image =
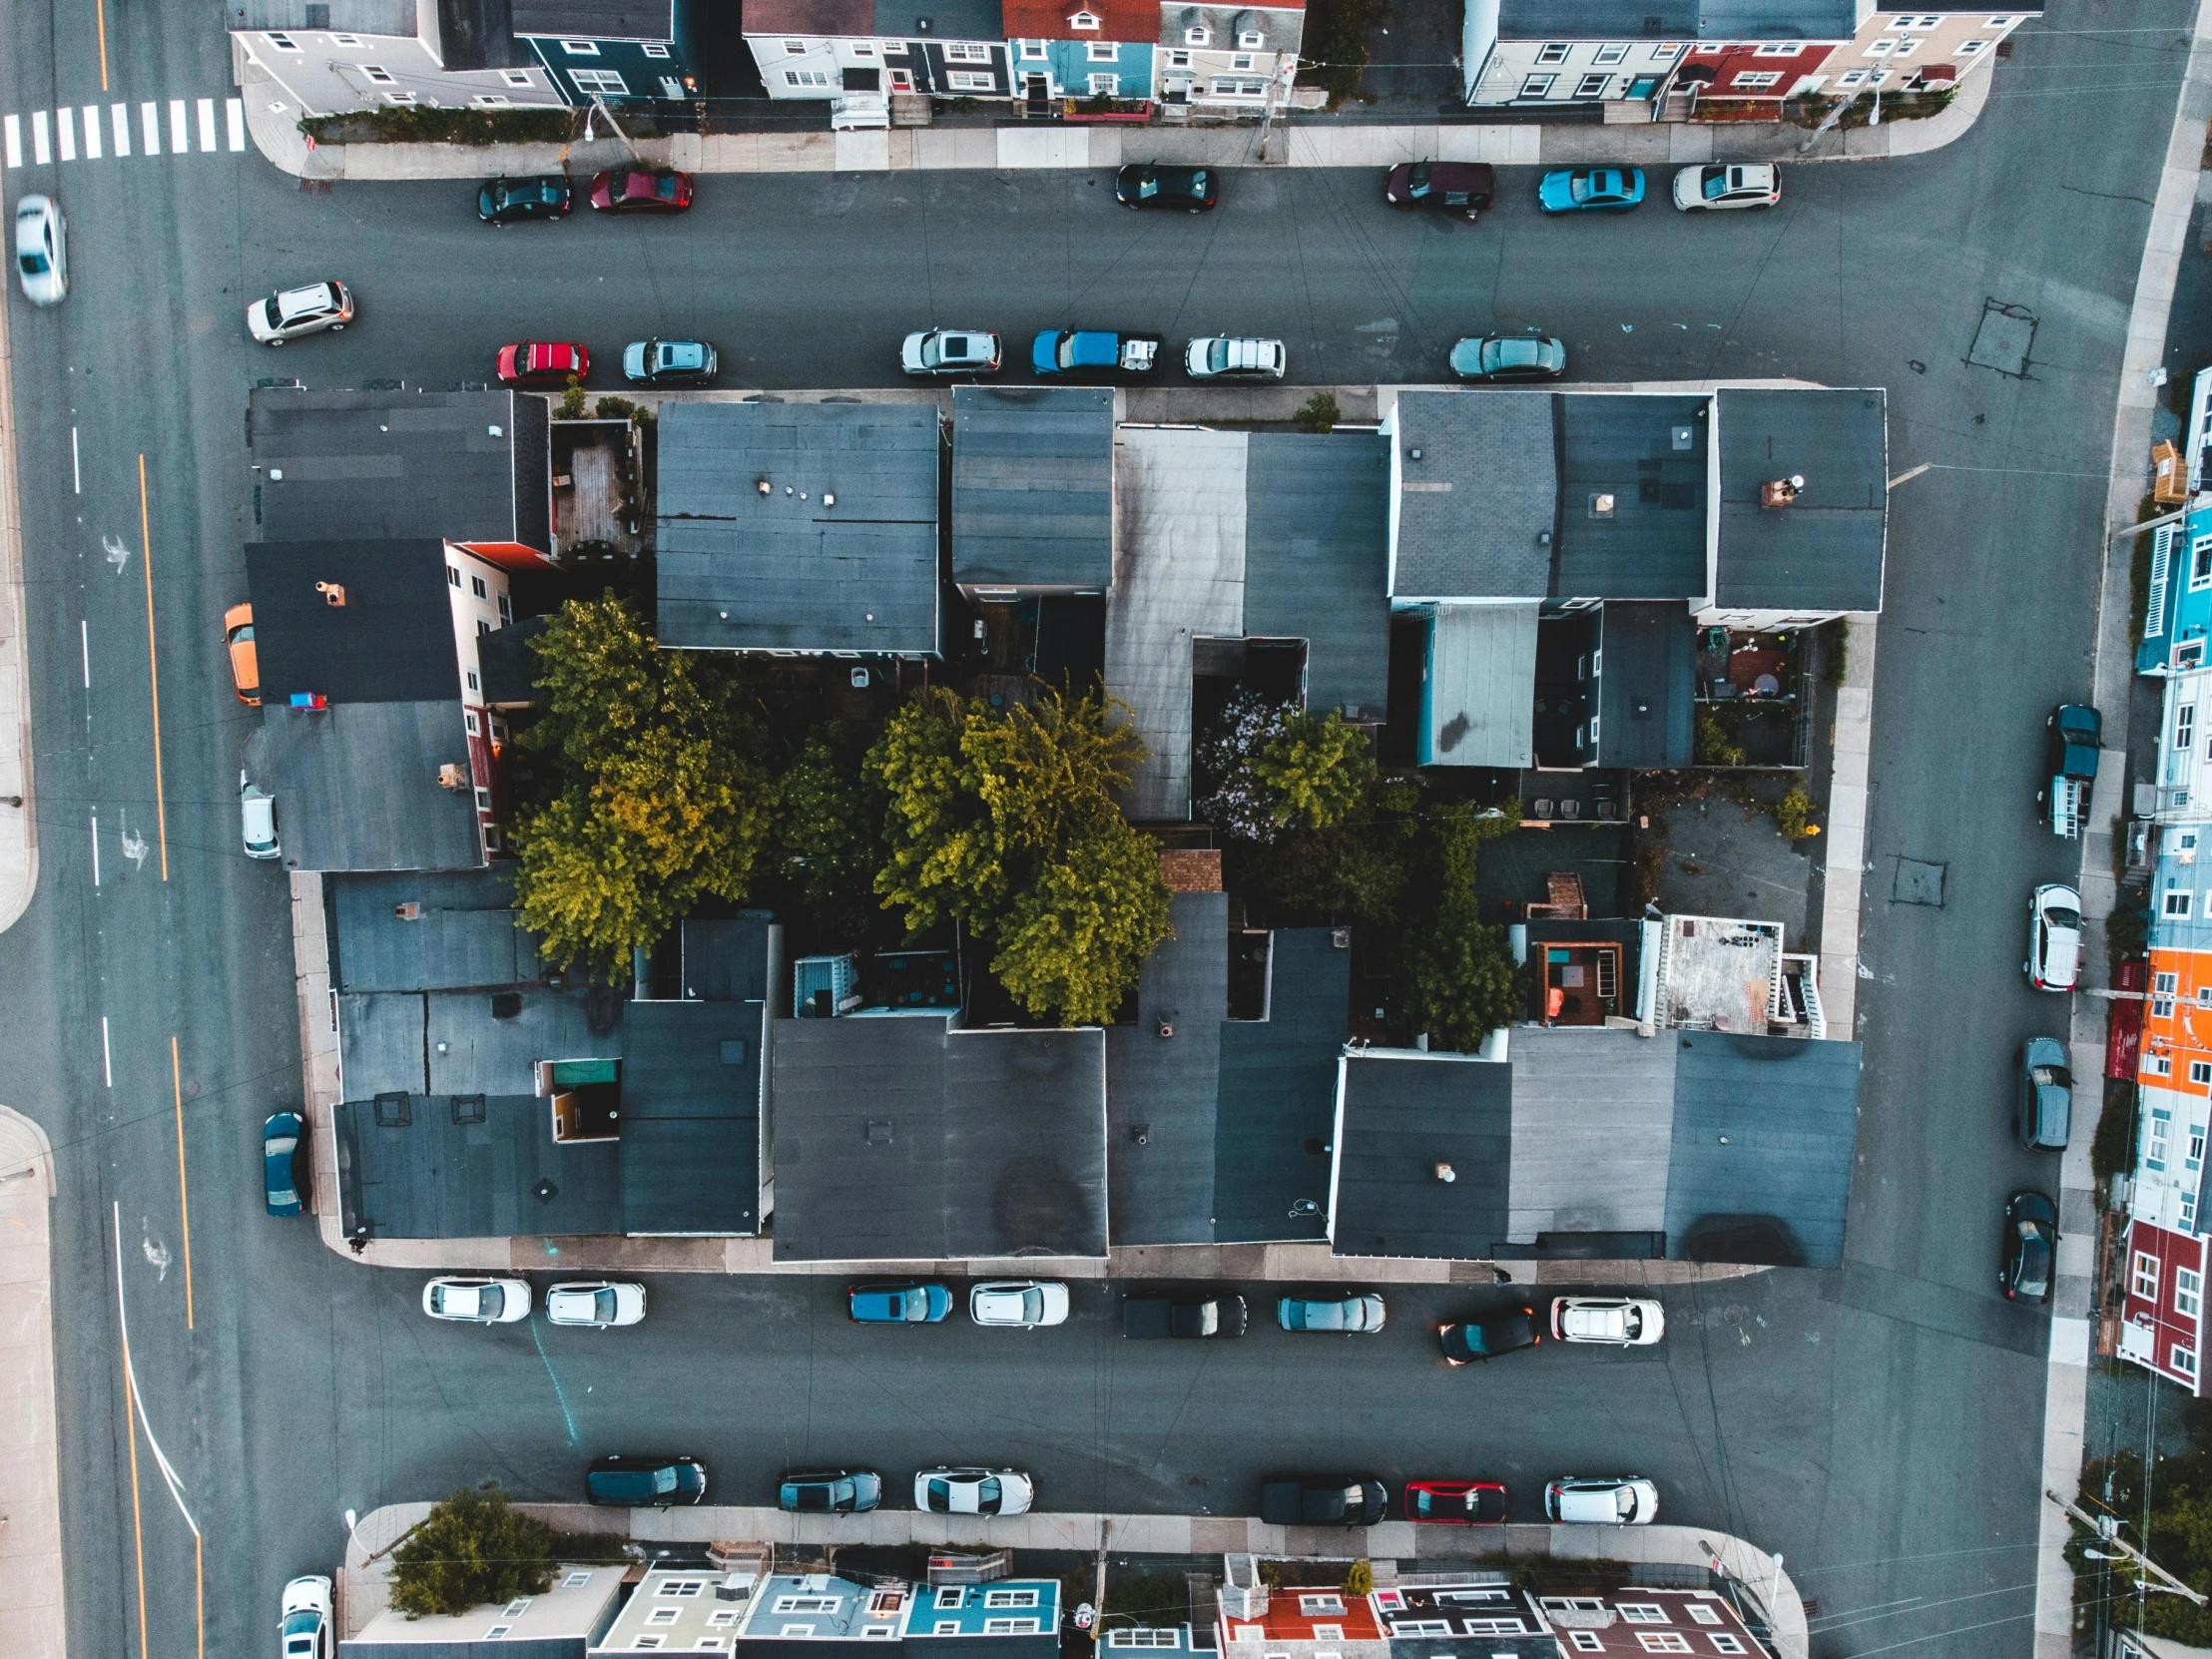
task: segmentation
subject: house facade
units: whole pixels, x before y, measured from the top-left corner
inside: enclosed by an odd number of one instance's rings
[[[451,109],[563,106],[563,92],[529,48],[518,42],[504,20],[505,10],[456,0],[232,0],[228,31],[247,59],[271,77],[307,118],[415,106]]]
[[[874,120],[894,93],[916,93],[942,98],[1004,99],[1009,96],[1008,41],[999,0],[756,0],[744,10],[744,32],[770,98],[830,100],[834,117],[845,104],[854,118],[843,125],[885,124]]]
[[[1303,0],[1256,6],[1194,4],[1160,0],[1155,78],[1160,100],[1219,115],[1257,114],[1286,103],[1294,84],[1305,19]]]
[[[1153,98],[1160,15],[1157,0],[1006,0],[1003,8],[1014,93],[1034,103],[1046,98],[1110,97],[1128,101]]]
[[[1537,1599],[1563,1656],[1676,1654],[1761,1655],[1769,1651],[1750,1628],[1736,1604],[1718,1590],[1627,1585],[1562,1594],[1546,1593],[1539,1583]]]
[[[1940,11],[1911,11],[1879,6],[1865,12],[1853,39],[1834,50],[1820,67],[1818,86],[1806,89],[1847,95],[1870,90],[1898,90],[1953,84],[1996,57],[1999,45],[2039,10],[1973,11],[1950,7]]]
[[[571,105],[584,106],[595,100],[680,100],[696,96],[699,85],[692,10],[683,0],[511,0],[512,30]]]

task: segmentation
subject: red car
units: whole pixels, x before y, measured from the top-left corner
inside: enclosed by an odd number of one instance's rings
[[[583,345],[563,342],[524,342],[502,346],[496,356],[496,373],[501,384],[563,383],[569,375],[588,376],[591,355]]]
[[[1507,1487],[1495,1482],[1427,1480],[1409,1482],[1404,1491],[1404,1511],[1407,1520],[1418,1523],[1455,1524],[1501,1524],[1508,1518]]]
[[[692,204],[693,187],[690,175],[674,170],[617,169],[597,174],[592,181],[590,199],[593,209],[605,212],[682,212]]]

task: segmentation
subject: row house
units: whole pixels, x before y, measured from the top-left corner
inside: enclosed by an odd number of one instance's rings
[[[753,0],[744,10],[744,33],[770,98],[830,101],[833,127],[887,126],[887,101],[891,94],[913,93],[945,98],[1006,99],[1012,94],[1001,0]]]
[[[699,89],[697,28],[699,5],[677,0],[511,0],[512,33],[529,49],[568,103],[581,107],[594,101],[683,100],[696,97]]]
[[[1162,24],[1159,0],[1004,0],[1004,23],[1009,32],[1015,93],[1034,105],[1058,98],[1108,97],[1129,100],[1150,99],[1154,93],[1154,61]]]
[[[1264,6],[1185,4],[1164,0],[1160,8],[1158,77],[1160,99],[1167,104],[1189,104],[1195,111],[1226,115],[1282,106],[1289,98],[1303,41],[1304,0],[1279,0]]]

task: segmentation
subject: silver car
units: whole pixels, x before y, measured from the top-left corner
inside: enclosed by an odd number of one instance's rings
[[[1380,1333],[1384,1328],[1385,1312],[1383,1299],[1377,1293],[1356,1293],[1345,1297],[1316,1299],[1283,1296],[1278,1303],[1279,1326],[1287,1332],[1320,1332],[1354,1334]]]
[[[44,195],[27,195],[19,201],[15,217],[15,253],[20,282],[27,297],[37,306],[60,304],[67,292],[66,222],[57,204]]]
[[[1191,339],[1186,345],[1184,359],[1186,374],[1195,379],[1259,380],[1284,378],[1287,368],[1287,349],[1281,340],[1246,337],[1217,336]]]
[[[909,375],[934,376],[995,373],[1002,365],[1002,349],[999,335],[990,331],[938,327],[907,334],[901,344],[900,363],[902,371]]]
[[[279,291],[249,306],[246,314],[250,334],[259,342],[275,347],[318,330],[340,331],[353,319],[355,308],[352,296],[343,282],[328,280]]]

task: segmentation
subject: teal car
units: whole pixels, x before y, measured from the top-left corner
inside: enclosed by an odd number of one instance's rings
[[[947,1287],[935,1283],[898,1282],[854,1285],[848,1288],[848,1315],[854,1323],[939,1323],[946,1319],[953,1301]]]
[[[623,373],[628,380],[649,384],[700,383],[711,379],[719,372],[719,357],[713,345],[702,340],[655,340],[633,341],[625,347],[622,359]]]
[[[1547,214],[1587,212],[1626,212],[1638,207],[1645,199],[1646,181],[1642,169],[1603,167],[1554,171],[1543,176],[1539,186],[1538,200],[1540,209]]]

